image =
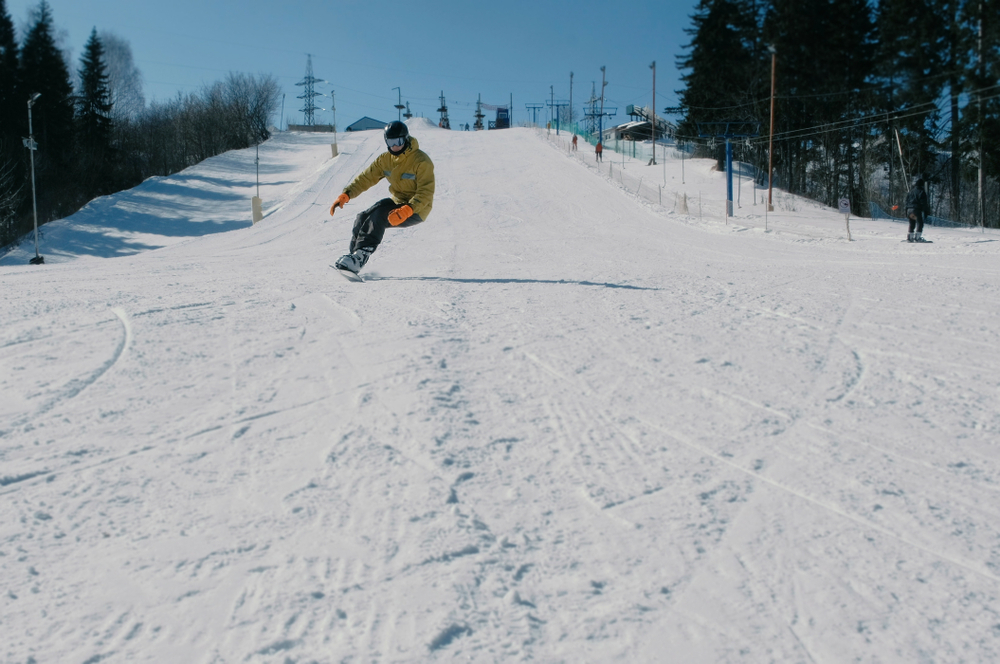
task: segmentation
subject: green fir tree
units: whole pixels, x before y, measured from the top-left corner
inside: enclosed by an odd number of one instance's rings
[[[80,153],[77,162],[86,198],[109,193],[113,188],[112,165],[112,123],[110,116],[112,110],[103,48],[95,27],[86,45],[79,70],[80,84],[80,93],[77,97],[77,148]]]
[[[74,115],[73,90],[68,68],[55,41],[52,12],[47,2],[42,0],[34,12],[33,22],[29,28],[21,53],[21,79],[25,95],[41,94],[33,107],[33,131],[38,144],[35,163],[38,188],[39,222],[47,221],[73,209],[73,163]]]

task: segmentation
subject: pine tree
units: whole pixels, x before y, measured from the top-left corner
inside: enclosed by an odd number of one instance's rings
[[[879,35],[878,68],[882,108],[893,119],[886,138],[896,143],[895,130],[899,130],[908,176],[931,172],[941,131],[941,116],[937,103],[943,92],[947,79],[943,74],[945,69],[947,32],[950,26],[943,22],[939,2],[912,2],[908,0],[880,0],[876,22]]]
[[[708,129],[707,123],[724,122],[754,122],[760,119],[760,60],[756,53],[757,37],[754,3],[747,0],[700,0],[692,19],[694,26],[686,31],[693,39],[686,47],[691,52],[677,58],[677,67],[688,72],[681,77],[687,87],[679,93],[684,116],[679,127],[679,134],[690,138],[699,137],[699,128]]]
[[[41,95],[33,106],[33,128],[38,147],[36,154],[36,177],[38,184],[39,220],[47,220],[72,207],[72,169],[74,125],[73,91],[68,67],[54,39],[52,12],[46,1],[42,0],[36,9],[21,52],[21,79],[25,96],[37,93]]]
[[[109,98],[108,80],[103,55],[103,48],[95,27],[86,45],[79,70],[80,84],[80,93],[77,97],[77,147],[79,151],[77,165],[87,198],[108,193],[113,189],[111,152],[112,126],[110,115],[112,108]]]
[[[16,153],[21,144],[22,125],[26,125],[26,99],[21,99],[18,77],[19,70],[18,55],[14,26],[7,11],[5,0],[0,0],[0,153],[4,156]]]
[[[868,129],[857,124],[858,119],[871,116],[874,104],[875,44],[874,14],[869,0],[831,0],[827,11],[831,18],[825,41],[827,61],[823,69],[828,90],[827,109],[830,118],[839,128],[835,133],[835,147],[833,176],[828,183],[827,202],[833,206],[841,196],[849,197],[856,213],[867,214],[869,206],[865,183],[875,166],[866,160],[864,147],[870,138]]]
[[[0,0],[0,248],[17,239],[23,230],[18,224],[18,210],[24,200],[22,184],[24,180],[21,140],[21,136],[27,133],[21,131],[26,122],[26,100],[20,99],[18,80],[18,52],[13,24],[7,12],[5,0]]]
[[[974,193],[967,198],[971,203],[965,208],[969,213],[969,219],[993,227],[1000,227],[997,206],[986,204],[980,209],[980,187],[990,188],[986,178],[1000,178],[1000,13],[1000,0],[972,0],[966,3],[964,15],[968,33],[970,55],[966,78],[970,102],[964,109],[965,120],[963,124],[964,152],[967,159]],[[985,179],[980,183],[980,165]]]
[[[980,4],[983,23],[982,48],[982,84],[978,89],[982,97],[988,97],[983,106],[983,160],[988,176],[1000,179],[1000,0],[983,0]],[[1000,226],[1000,220],[994,215],[994,227]]]
[[[783,188],[795,193],[809,194],[807,175],[810,162],[816,159],[815,151],[823,144],[811,134],[816,126],[833,120],[828,107],[829,98],[822,95],[832,90],[824,68],[829,65],[826,23],[827,15],[826,2],[805,3],[794,0],[769,0],[763,24],[764,39],[776,50],[776,134],[785,138],[775,141],[775,168]]]

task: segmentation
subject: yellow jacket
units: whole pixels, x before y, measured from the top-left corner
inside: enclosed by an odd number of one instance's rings
[[[395,155],[388,151],[379,156],[368,168],[357,176],[343,191],[352,199],[375,185],[383,178],[389,179],[389,195],[398,205],[408,204],[422,220],[426,220],[432,208],[435,185],[433,164],[429,156],[419,149],[418,141],[411,136],[409,147],[401,154]]]

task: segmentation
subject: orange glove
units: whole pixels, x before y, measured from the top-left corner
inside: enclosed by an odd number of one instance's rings
[[[397,226],[403,223],[413,215],[413,209],[408,205],[404,205],[399,208],[395,209],[389,213],[388,218],[389,223],[393,226]]]
[[[330,211],[330,215],[333,216],[335,211],[338,207],[342,209],[345,204],[349,202],[350,198],[346,193],[341,193],[331,207]]]

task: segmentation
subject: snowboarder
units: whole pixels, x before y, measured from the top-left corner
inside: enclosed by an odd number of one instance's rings
[[[349,253],[339,258],[334,265],[337,269],[358,273],[381,242],[387,227],[408,227],[425,221],[432,208],[435,186],[433,164],[429,156],[419,149],[419,142],[409,134],[407,125],[400,121],[394,121],[385,127],[384,134],[387,150],[345,187],[330,209],[331,216],[353,198],[375,185],[383,178],[388,179],[390,197],[381,200],[357,216],[353,228]]]
[[[925,187],[925,180],[924,176],[918,176],[915,180],[905,199],[905,210],[909,223],[908,242],[929,242],[922,237],[925,216],[929,211],[929,205]]]

